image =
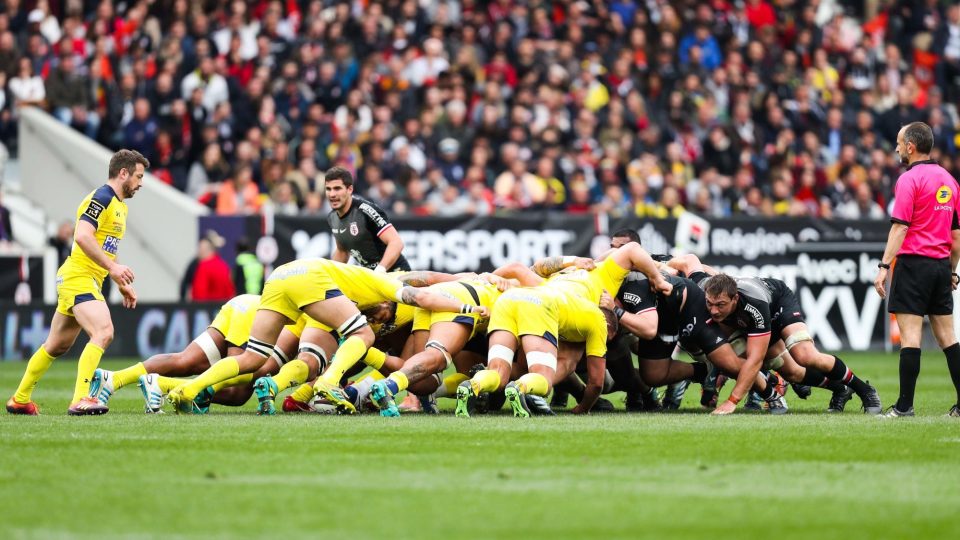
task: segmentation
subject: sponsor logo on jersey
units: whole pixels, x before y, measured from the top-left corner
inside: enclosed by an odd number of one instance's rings
[[[100,216],[105,209],[103,205],[95,200],[91,200],[88,205],[88,206],[82,214],[95,220],[99,220]]]
[[[939,204],[944,204],[950,201],[952,197],[952,191],[950,187],[946,185],[943,185],[938,188],[936,195],[936,199]]]
[[[112,236],[106,236],[103,243],[102,249],[107,253],[114,255],[116,255],[118,249],[119,243],[119,238]]]
[[[637,295],[633,293],[624,293],[623,298],[624,302],[632,304],[637,305],[641,302],[641,298]]]
[[[765,325],[764,317],[756,307],[751,304],[745,304],[744,308],[745,312],[753,318],[755,326],[758,328],[763,328]]]

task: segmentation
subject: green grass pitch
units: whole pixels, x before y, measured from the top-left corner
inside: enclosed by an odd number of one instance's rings
[[[51,369],[34,394],[46,414],[38,418],[0,416],[0,538],[499,538],[801,538],[813,540],[865,538],[956,538],[960,533],[960,420],[943,417],[955,398],[942,354],[926,352],[918,390],[918,418],[889,421],[859,415],[856,397],[841,417],[822,414],[830,395],[819,390],[805,403],[790,393],[791,414],[781,417],[745,413],[719,418],[700,413],[696,386],[678,414],[616,414],[519,420],[505,415],[467,420],[409,415],[403,418],[302,416],[256,417],[252,405],[236,410],[215,407],[210,416],[143,416],[140,393],[135,387],[119,390],[106,417],[71,418],[65,415],[76,363],[62,360]],[[844,357],[857,372],[877,385],[886,406],[894,400],[897,389],[896,355],[849,355]],[[0,385],[5,399],[12,394],[25,364],[0,362]],[[114,360],[104,365],[114,370],[128,364]]]

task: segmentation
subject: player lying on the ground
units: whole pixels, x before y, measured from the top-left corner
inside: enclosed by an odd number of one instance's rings
[[[361,310],[389,300],[440,311],[487,314],[486,308],[462,304],[450,298],[422,289],[405,285],[393,277],[362,268],[322,259],[292,261],[277,268],[267,280],[244,353],[235,357],[228,357],[216,364],[192,381],[172,390],[167,397],[180,411],[205,388],[243,373],[254,373],[264,365],[284,325],[297,319],[302,312],[330,328],[335,328],[342,341],[326,371],[316,380],[315,389],[323,397],[345,412],[355,412],[355,408],[343,393],[339,383],[346,371],[356,364],[374,342],[374,334]]]

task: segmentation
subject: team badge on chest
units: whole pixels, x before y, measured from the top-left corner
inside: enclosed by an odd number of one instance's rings
[[[355,223],[351,223],[349,229],[351,235],[356,236],[359,234],[359,229],[357,224]]]

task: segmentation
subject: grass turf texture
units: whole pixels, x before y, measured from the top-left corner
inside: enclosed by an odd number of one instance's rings
[[[75,375],[75,362],[57,362],[34,393],[45,415],[35,418],[0,415],[0,538],[96,537],[221,538],[373,537],[602,538],[651,537],[674,538],[947,538],[958,533],[956,509],[960,500],[960,420],[943,417],[955,398],[941,353],[926,352],[918,389],[918,418],[888,421],[859,414],[857,397],[841,417],[822,414],[830,394],[817,389],[807,402],[789,393],[790,414],[782,417],[743,413],[721,418],[699,413],[699,388],[693,387],[677,414],[615,414],[521,420],[504,415],[469,420],[408,414],[405,418],[302,416],[256,417],[252,402],[242,409],[216,407],[208,416],[144,416],[138,388],[120,389],[107,416],[74,418],[64,415]],[[898,380],[896,355],[845,355],[850,366],[876,383],[886,406],[895,400]],[[5,398],[12,394],[25,363],[0,363],[0,384]],[[113,370],[129,363],[113,361],[103,365]]]

